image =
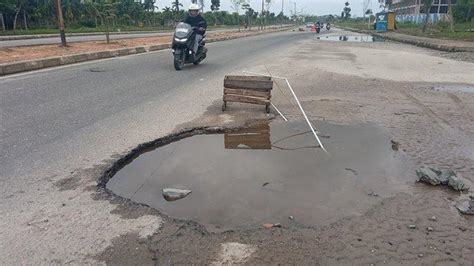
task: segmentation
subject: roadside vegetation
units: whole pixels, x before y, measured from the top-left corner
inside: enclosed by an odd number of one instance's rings
[[[421,24],[407,23],[397,23],[397,28],[395,32],[411,35],[427,37],[448,39],[459,40],[474,41],[474,22],[454,23],[454,31],[450,31],[450,26],[448,22],[439,22],[435,24],[428,24],[426,31],[423,33]],[[349,20],[339,20],[335,23],[340,26],[366,30],[373,30],[373,24],[368,25],[367,18],[366,20],[358,19],[351,19]]]
[[[186,16],[186,9],[180,0],[173,0],[172,5],[159,8],[157,0],[61,0],[61,8],[64,19],[65,28],[67,33],[115,31],[141,31],[170,30],[175,24]],[[57,9],[55,4],[57,0],[0,0],[0,24],[1,30],[0,35],[11,35],[57,33]],[[273,1],[265,0],[265,12],[258,12],[246,0],[230,1],[236,3],[236,9],[231,12],[220,10],[221,0],[205,0],[198,3],[208,5],[212,11],[204,12],[203,16],[211,27],[241,26],[250,28],[254,25],[260,27],[271,24],[288,23],[290,18],[282,14],[276,14],[268,11]]]
[[[452,9],[449,12],[451,18],[447,21],[441,21],[436,23],[432,23],[428,20],[424,20],[423,23],[418,24],[412,23],[396,23],[396,32],[410,35],[437,38],[470,41],[474,41],[474,2],[471,0],[458,0],[457,5],[452,5]],[[375,17],[371,10],[366,11],[367,18],[352,18],[343,12],[341,16],[335,23],[340,26],[366,30],[374,30],[373,24]],[[423,4],[422,11],[429,10],[433,2],[432,0],[422,0]]]

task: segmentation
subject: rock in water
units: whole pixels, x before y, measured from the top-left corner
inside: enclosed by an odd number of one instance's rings
[[[443,185],[448,185],[449,181],[449,178],[453,176],[456,176],[456,173],[451,169],[447,170],[445,170],[441,171],[441,172],[438,176],[438,178]]]
[[[270,223],[265,223],[264,222],[263,227],[267,229],[273,228],[274,224]]]
[[[468,200],[466,201],[465,201],[459,205],[456,206],[456,207],[462,214],[473,215],[474,215],[474,200]]]
[[[430,167],[429,169],[433,171],[435,173],[436,173],[437,176],[441,175],[442,171],[438,169]]]
[[[462,191],[469,190],[469,187],[463,183],[459,176],[455,175],[448,177],[448,186],[449,186],[455,190],[458,191]]]
[[[181,199],[185,197],[191,193],[192,192],[191,190],[172,188],[165,188],[164,190],[163,188],[162,194],[165,200],[169,201],[173,201]]]
[[[418,169],[417,168],[416,173],[418,177],[418,181],[420,181],[428,183],[432,185],[437,185],[441,184],[440,180],[438,179],[438,175],[432,170],[426,167],[422,167]]]

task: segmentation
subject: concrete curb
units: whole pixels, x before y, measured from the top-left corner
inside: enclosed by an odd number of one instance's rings
[[[415,36],[412,38],[407,38],[391,36],[384,34],[382,34],[367,30],[363,30],[352,28],[336,26],[338,28],[359,33],[368,34],[379,37],[389,40],[398,42],[405,43],[421,47],[433,49],[448,52],[474,52],[474,47],[467,47],[452,45],[448,45],[440,44],[423,40],[424,41],[413,39],[417,37]]]
[[[67,55],[63,56],[44,58],[32,60],[14,62],[10,63],[0,64],[0,76],[8,75],[23,72],[64,65],[79,63],[89,61],[109,58],[123,56],[154,51],[163,50],[171,48],[171,44],[159,44],[161,45],[143,46],[133,47],[87,53]],[[250,34],[245,36],[234,36],[222,37],[208,38],[207,42],[209,43],[254,36],[287,30],[293,28],[291,27],[284,28],[263,32],[258,32],[254,34]]]
[[[0,41],[25,40],[32,39],[39,39],[48,38],[59,37],[59,35],[57,34],[37,34],[35,35],[18,35],[0,36]],[[132,34],[139,34],[160,33],[171,33],[172,31],[162,30],[164,31],[140,31],[118,32],[110,32],[110,35],[118,35],[125,34],[123,35]],[[87,33],[70,33],[66,34],[66,37],[70,37],[91,36],[95,36],[104,35],[105,37],[105,32],[91,32]]]

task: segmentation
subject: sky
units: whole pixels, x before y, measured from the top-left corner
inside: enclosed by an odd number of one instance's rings
[[[290,10],[294,10],[294,3],[296,3],[296,8],[297,12],[302,12],[309,15],[321,15],[334,14],[340,15],[344,6],[345,0],[284,0],[284,11],[285,15],[290,15]],[[352,9],[351,14],[354,16],[362,16],[362,5],[363,0],[348,0]],[[281,10],[282,4],[282,0],[272,0],[270,11],[278,14]],[[231,0],[221,0],[221,10],[232,11],[231,6]],[[157,6],[161,9],[166,6],[171,6],[172,0],[157,0]],[[256,10],[261,10],[261,0],[249,0],[251,7]],[[205,6],[205,11],[211,10],[210,9],[211,0],[204,0]],[[187,8],[191,2],[191,0],[179,0],[187,10]],[[372,4],[372,10],[378,10],[377,0],[371,0]]]

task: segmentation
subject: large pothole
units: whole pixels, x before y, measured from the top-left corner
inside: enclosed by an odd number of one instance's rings
[[[327,223],[348,215],[361,215],[382,198],[389,197],[402,190],[406,191],[405,182],[411,178],[407,162],[400,153],[392,149],[390,136],[384,129],[374,125],[340,125],[328,123],[317,123],[325,145],[330,154],[326,154],[316,144],[314,137],[304,122],[272,122],[231,133],[206,135],[195,135],[144,153],[118,171],[105,186],[116,194],[136,202],[146,204],[170,216],[197,221],[212,231],[217,231],[256,226],[267,222],[309,226]],[[191,194],[180,200],[169,202],[162,197],[162,189],[172,187],[192,190]]]

